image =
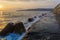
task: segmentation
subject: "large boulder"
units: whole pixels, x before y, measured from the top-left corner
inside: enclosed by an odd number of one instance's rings
[[[60,27],[60,4],[58,4],[54,9],[54,11],[53,11],[55,15],[56,19],[56,20]]]
[[[23,22],[19,22],[15,24],[15,28],[14,33],[21,34],[25,32],[26,31],[24,26]]]
[[[32,18],[28,18],[28,22],[31,22],[35,20]]]
[[[60,4],[58,4],[54,9],[54,14],[60,14]]]
[[[8,35],[8,34],[13,32],[14,28],[14,27],[13,23],[8,23],[4,29],[0,32],[0,36],[4,36]]]

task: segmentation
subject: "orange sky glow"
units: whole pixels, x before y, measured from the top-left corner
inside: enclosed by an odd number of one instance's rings
[[[3,6],[4,11],[5,9],[18,8],[24,9],[33,8],[53,8],[58,4],[60,3],[60,0],[45,0],[41,1],[43,0],[35,1],[10,1],[2,0],[4,1],[0,0],[0,5],[4,5]]]

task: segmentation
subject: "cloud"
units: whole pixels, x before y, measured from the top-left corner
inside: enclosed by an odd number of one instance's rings
[[[29,8],[53,8],[58,4],[60,3],[60,0],[43,0],[33,1],[35,0],[30,1],[22,0],[24,1],[18,0],[12,0],[14,1],[10,0],[11,1],[3,0],[5,1],[0,1],[0,4],[2,4],[6,6],[6,7],[13,8],[20,8],[24,9]]]
[[[3,1],[51,1],[49,0],[0,0]]]

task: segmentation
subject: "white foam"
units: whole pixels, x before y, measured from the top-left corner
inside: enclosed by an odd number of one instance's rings
[[[33,19],[35,20],[33,22],[29,22],[27,23],[25,22],[27,24],[24,24],[26,31],[35,23],[41,19],[38,17]]]

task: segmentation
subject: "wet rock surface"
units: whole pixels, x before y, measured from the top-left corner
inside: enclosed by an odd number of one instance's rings
[[[48,12],[44,17],[43,15],[45,14],[42,14],[43,17],[39,16],[41,17],[40,20],[41,21],[39,21],[34,25],[32,26],[30,30],[26,35],[23,40],[60,40],[60,29],[56,19],[54,18],[56,18],[52,12],[49,14]]]
[[[29,32],[24,38],[23,40],[60,40],[60,33],[56,33],[44,32]]]

